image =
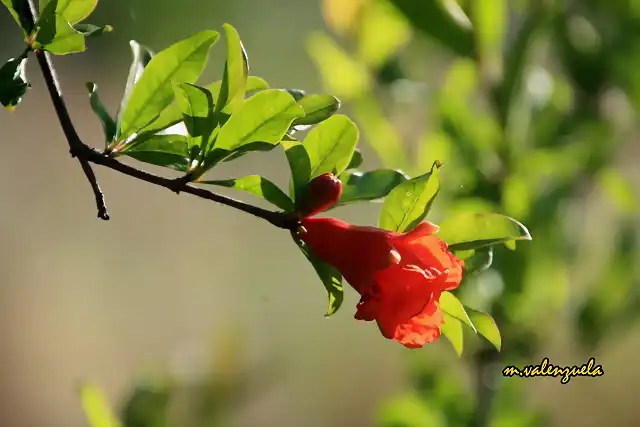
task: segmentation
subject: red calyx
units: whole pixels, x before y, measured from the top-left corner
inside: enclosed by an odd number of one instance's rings
[[[299,211],[300,217],[309,217],[315,215],[328,209],[332,206],[338,203],[342,192],[342,182],[334,175],[330,173],[325,173],[315,178],[309,182],[305,199],[301,205]]]

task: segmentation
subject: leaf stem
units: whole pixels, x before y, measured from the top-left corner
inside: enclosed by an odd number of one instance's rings
[[[104,201],[104,197],[90,163],[97,164],[149,183],[169,189],[177,193],[182,192],[225,205],[250,214],[267,221],[278,228],[292,230],[296,228],[298,223],[296,218],[285,212],[277,212],[268,210],[207,190],[187,184],[181,179],[171,179],[152,174],[122,163],[97,151],[82,142],[73,124],[62,95],[56,72],[48,53],[42,50],[35,52],[40,67],[57,116],[68,143],[71,155],[78,159],[94,193],[98,212],[98,217],[104,220],[109,220],[109,215]],[[34,27],[37,17],[35,10],[34,0],[26,0],[23,15]]]

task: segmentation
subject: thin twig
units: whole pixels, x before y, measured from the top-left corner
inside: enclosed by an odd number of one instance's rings
[[[101,165],[124,174],[168,189],[176,193],[182,192],[229,206],[265,220],[277,227],[292,230],[299,224],[295,217],[285,212],[270,211],[202,188],[187,184],[184,180],[161,177],[122,163],[97,151],[82,142],[73,124],[65,104],[55,70],[48,53],[43,51],[37,51],[36,55],[58,118],[69,145],[71,156],[77,158],[94,191],[99,217],[105,220],[109,219],[103,196],[90,163]],[[26,0],[24,15],[34,26],[36,21],[35,6],[33,0]]]

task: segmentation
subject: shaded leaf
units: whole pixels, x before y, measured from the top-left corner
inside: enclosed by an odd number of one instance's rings
[[[441,294],[439,302],[441,310],[451,316],[459,320],[471,328],[475,333],[477,330],[468,314],[463,305],[451,292],[445,291]]]
[[[300,117],[304,114],[302,109],[289,94],[282,90],[270,89],[255,94],[245,101],[221,128],[215,143],[215,148],[225,150],[233,150],[247,144],[258,141],[275,144],[281,141],[294,119]]]
[[[294,141],[282,141],[281,144],[285,152],[291,173],[291,190],[290,194],[293,198],[297,206],[300,201],[304,199],[304,191],[309,180],[310,172],[311,168],[309,156],[303,145],[298,141],[292,140]]]
[[[482,335],[484,337],[499,351],[501,350],[501,337],[500,332],[493,318],[489,314],[466,307],[466,312],[475,326],[478,334]]]
[[[219,96],[216,105],[216,112],[223,112],[229,114],[242,103],[245,95],[247,79],[249,71],[248,57],[237,31],[231,24],[224,24],[223,27],[225,32],[227,44],[227,56]]]
[[[342,304],[344,296],[341,273],[332,266],[319,259],[311,250],[308,246],[303,244],[300,240],[294,237],[295,242],[314,268],[323,283],[328,294],[329,299],[327,311],[324,317],[329,317],[338,311]]]
[[[115,122],[110,115],[101,101],[97,92],[98,86],[92,82],[87,82],[86,87],[89,93],[90,106],[98,118],[102,126],[106,142],[105,146],[108,146],[113,140],[115,136],[116,128]]]
[[[348,166],[353,156],[354,151],[358,141],[359,133],[358,129],[354,122],[344,115],[334,115],[313,128],[306,137],[303,145],[308,154],[310,165],[310,174],[307,178],[307,182],[312,179],[325,173],[341,174]]]
[[[401,170],[380,169],[368,172],[352,171],[347,171],[341,174],[339,177],[343,184],[343,188],[339,203],[340,205],[357,201],[376,200],[386,197],[395,187],[409,179]]]
[[[481,247],[503,243],[512,240],[531,240],[531,237],[526,227],[514,219],[500,214],[492,213],[477,213],[463,212],[446,218],[440,224],[439,237],[449,244],[450,250],[464,250],[481,248]]]
[[[134,142],[136,143],[126,148],[121,153],[140,161],[180,171],[187,171],[189,164],[189,155],[187,139],[184,135],[155,135],[144,140]]]
[[[113,31],[113,27],[109,25],[104,25],[100,26],[89,24],[74,24],[74,29],[85,37],[94,37],[99,36],[105,33]]]
[[[20,103],[30,86],[26,77],[26,71],[27,57],[21,58],[13,58],[8,60],[0,69],[0,102],[7,110],[12,111]]]
[[[58,0],[52,0],[45,8],[38,22],[39,29],[36,38],[37,45],[42,49],[56,55],[61,55],[82,52],[86,49],[84,36],[73,28],[72,24],[63,17],[55,12],[55,6]]]
[[[485,270],[490,267],[493,261],[493,247],[489,246],[490,247],[484,247],[474,250],[452,251],[456,257],[464,262],[464,276],[466,277],[471,274]]]
[[[110,406],[107,398],[103,391],[98,387],[92,384],[82,384],[80,388],[79,392],[83,408],[89,427],[120,427],[121,423],[116,417]]]
[[[347,165],[347,170],[357,168],[362,165],[363,161],[363,158],[360,149],[356,148],[354,152],[351,160],[348,166]]]
[[[256,142],[250,143],[242,146],[234,150],[227,156],[221,161],[225,162],[232,161],[250,152],[255,152],[253,151],[261,152],[265,152],[273,150],[278,145],[265,142],[258,141]]]
[[[224,180],[216,180],[198,181],[204,184],[216,185],[231,188],[249,193],[259,197],[275,205],[285,211],[292,211],[294,207],[290,198],[272,182],[263,177],[256,175],[251,175],[240,178]]]
[[[395,187],[387,196],[382,207],[379,217],[379,227],[391,231],[404,232],[412,229],[416,226],[426,217],[440,189],[440,184],[438,170],[440,166],[440,162],[434,162],[431,171],[425,174],[402,183]]]
[[[461,356],[463,352],[464,343],[464,339],[462,325],[461,321],[445,312],[443,312],[443,323],[440,327],[442,333],[452,345],[457,355]]]
[[[23,29],[23,34],[26,35],[32,32],[33,28],[32,24],[29,20],[22,16],[19,12],[26,2],[26,0],[1,0],[2,4],[6,7],[9,12],[18,25]]]
[[[120,139],[125,139],[154,121],[165,108],[170,105],[173,99],[172,81],[179,81],[189,83],[194,83],[203,71],[207,62],[210,49],[219,37],[218,33],[214,31],[203,31],[193,36],[176,43],[154,56],[149,62],[132,91],[122,117]]]
[[[298,89],[285,89],[289,94],[293,96],[293,97],[297,102],[301,100],[306,96],[306,92],[304,90]]]
[[[190,156],[189,160],[192,161],[200,152],[208,141],[211,134],[216,125],[213,115],[214,103],[212,94],[208,89],[187,83],[176,83],[174,87],[176,102],[183,114],[183,120],[188,133],[187,140]]]
[[[340,107],[340,102],[337,98],[330,95],[322,94],[317,95],[308,95],[299,100],[298,103],[304,110],[305,116],[297,119],[293,122],[293,126],[312,125],[322,122],[332,116]]]

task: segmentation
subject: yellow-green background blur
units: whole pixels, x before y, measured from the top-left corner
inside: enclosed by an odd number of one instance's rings
[[[123,398],[140,370],[170,368],[185,376],[201,374],[212,355],[233,345],[241,349],[231,356],[271,378],[236,409],[227,424],[246,427],[366,427],[374,425],[378,406],[407,388],[406,348],[382,338],[374,324],[353,321],[356,294],[348,288],[344,308],[330,319],[325,319],[326,295],[319,279],[286,233],[258,219],[194,197],[176,194],[96,166],[112,219],[108,222],[98,221],[90,189],[77,162],[71,159],[35,60],[27,69],[33,88],[13,114],[0,110],[0,427],[77,427],[85,423],[76,390],[77,380],[90,379],[104,388],[114,405]],[[100,147],[103,141],[99,122],[90,111],[84,85],[88,80],[98,83],[104,104],[113,112],[119,103],[130,61],[129,39],[135,39],[157,51],[204,28],[219,30],[225,21],[237,27],[249,55],[252,74],[265,78],[272,87],[300,88],[312,93],[325,90],[306,48],[310,33],[326,30],[318,0],[102,0],[89,22],[112,24],[113,33],[89,41],[87,53],[54,58],[69,109],[81,137],[90,145]],[[581,364],[593,355],[604,368],[604,378],[574,380],[563,386],[557,378],[511,379],[528,382],[526,406],[541,406],[554,412],[554,425],[570,427],[631,427],[640,425],[639,329],[631,322],[614,339],[602,341],[595,354],[578,351],[561,320],[531,364],[547,356],[557,365]],[[259,153],[219,167],[212,174],[219,179],[261,173],[286,187],[289,172],[283,153],[278,149],[267,154]],[[0,14],[0,60],[15,56],[22,51],[20,32],[4,10]],[[589,198],[587,214],[579,217],[578,228],[594,230],[593,245],[598,245],[599,214],[608,204],[597,194]],[[380,204],[362,204],[335,211],[341,218],[361,224],[374,224]],[[640,183],[638,141],[628,143],[618,160],[624,172]],[[220,41],[214,48],[202,81],[209,82],[220,78],[225,48]],[[427,97],[418,110],[408,109],[390,114],[409,136],[414,122],[419,126]],[[462,364],[444,339],[417,352],[441,352],[449,355],[451,365]],[[375,167],[379,163],[363,143],[366,166]],[[433,75],[422,76],[429,83],[443,72],[432,64]],[[235,363],[219,364],[221,372]],[[572,280],[571,287],[580,288],[580,280]]]

